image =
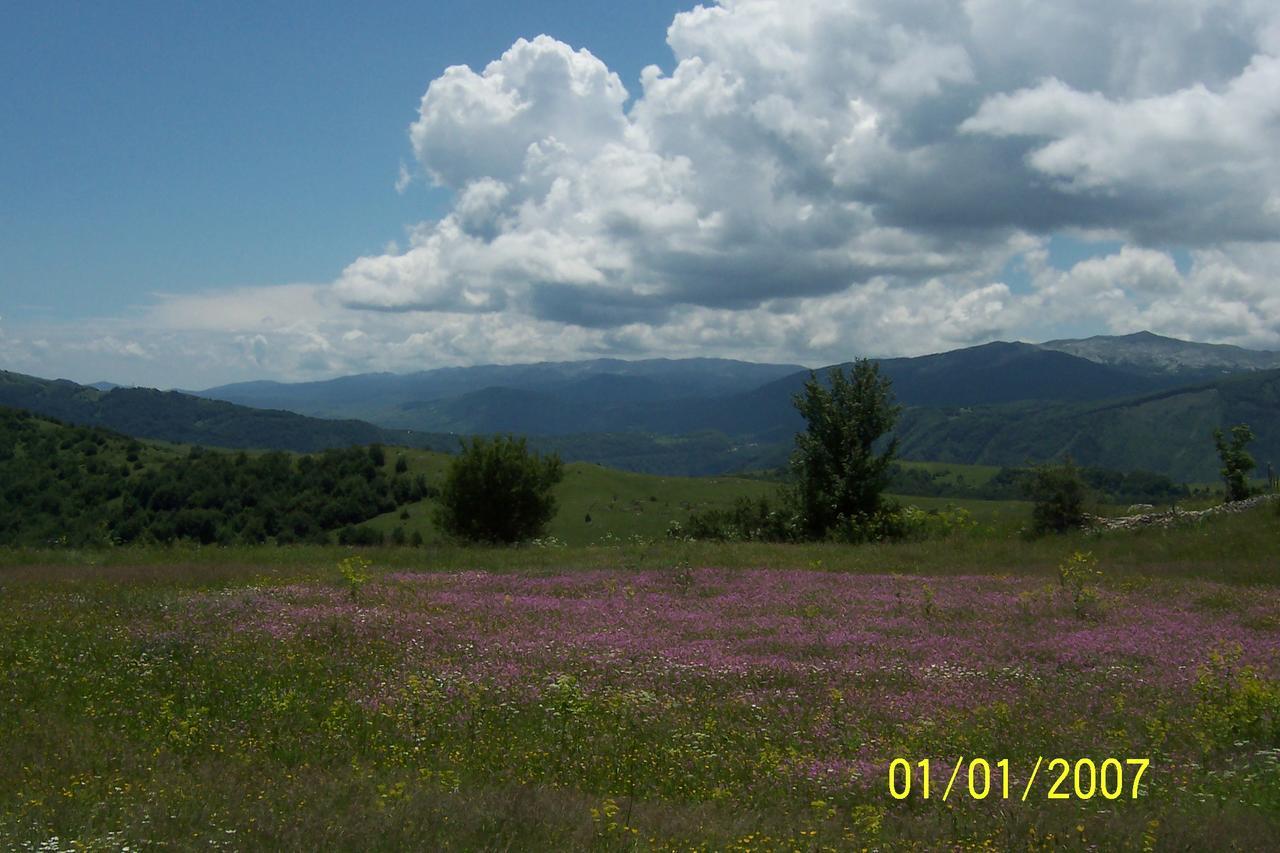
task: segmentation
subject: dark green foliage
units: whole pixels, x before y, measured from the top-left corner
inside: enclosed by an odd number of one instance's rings
[[[550,490],[563,476],[561,461],[557,455],[545,457],[530,453],[523,438],[500,436],[489,439],[475,438],[463,444],[462,451],[451,463],[436,511],[436,522],[447,534],[467,541],[513,543],[540,536],[555,513],[556,504]]]
[[[1047,465],[1036,468],[1028,484],[1028,495],[1035,503],[1032,513],[1032,530],[1035,534],[1060,533],[1083,526],[1084,520],[1084,505],[1087,495],[1087,488],[1074,462],[1068,457],[1062,464],[1054,466]]]
[[[338,544],[348,546],[373,546],[382,545],[385,540],[385,534],[381,531],[363,525],[359,526],[347,526],[338,531]],[[401,528],[396,529],[404,533]]]
[[[783,506],[771,504],[768,498],[753,499],[748,497],[740,497],[729,510],[712,509],[690,515],[688,522],[678,530],[671,531],[673,535],[687,536],[699,540],[734,541],[763,541],[776,542],[796,540],[798,532],[794,513]]]
[[[1247,450],[1247,445],[1255,438],[1249,426],[1245,424],[1238,424],[1230,429],[1231,436],[1228,441],[1221,429],[1215,429],[1214,434],[1215,445],[1222,464],[1220,472],[1226,484],[1226,501],[1231,502],[1247,499],[1250,495],[1248,476],[1256,466],[1256,462]]]
[[[0,409],[0,544],[23,545],[69,544],[76,545],[186,540],[209,544],[325,542],[332,531],[355,525],[395,508],[398,497],[412,502],[426,496],[425,480],[397,478],[394,489],[369,449],[330,450],[311,456],[296,457],[280,452],[252,455],[192,448],[184,453],[147,448],[135,441],[99,429],[67,426],[22,412]]]
[[[874,526],[883,509],[882,494],[889,483],[897,442],[892,438],[879,453],[876,447],[895,424],[901,408],[893,402],[890,379],[881,375],[878,365],[868,360],[858,360],[847,378],[842,368],[830,370],[825,385],[814,373],[793,402],[807,423],[807,431],[797,435],[791,465],[794,482],[794,498],[801,531],[807,538],[862,536],[858,531]]]
[[[1089,491],[1105,501],[1116,504],[1137,503],[1168,504],[1189,497],[1191,493],[1186,484],[1177,484],[1166,476],[1144,471],[1119,472],[1095,467],[1081,468],[1080,473]]]

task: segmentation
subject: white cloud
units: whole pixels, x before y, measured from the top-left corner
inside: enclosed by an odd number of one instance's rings
[[[452,66],[430,84],[422,100],[419,118],[409,132],[420,163],[438,183],[458,189],[476,177],[510,180],[522,174],[529,147],[553,138],[578,157],[588,157],[606,141],[616,138],[627,128],[620,108],[628,95],[619,78],[586,50],[576,51],[545,35],[530,41],[520,40],[479,74],[464,66]]]
[[[1280,6],[1257,0],[1006,0],[722,0],[675,16],[667,34],[675,66],[646,68],[631,94],[597,56],[546,36],[520,41],[480,71],[454,65],[429,84],[408,134],[417,164],[401,165],[398,191],[417,175],[453,192],[453,205],[441,219],[412,226],[406,246],[354,260],[331,286],[300,285],[160,300],[147,317],[158,332],[130,339],[157,353],[165,335],[226,371],[268,370],[291,379],[332,372],[614,354],[725,355],[818,363],[864,354],[910,354],[1002,338],[1054,337],[1066,322],[1119,333],[1140,329],[1280,348],[1280,310],[1275,278],[1280,228]],[[1117,240],[1123,248],[1059,271],[1047,265],[1047,237],[1065,231]],[[1170,247],[1191,249],[1191,268],[1180,272]],[[1029,270],[1030,286],[1004,275],[1020,263]]]
[[[1275,188],[1280,185],[1280,149],[1275,144],[1275,128],[1280,125],[1280,57],[1258,56],[1220,91],[1211,90],[1201,83],[1167,94],[1132,100],[1113,100],[1098,92],[1082,92],[1052,78],[1030,89],[991,96],[961,128],[970,133],[1034,138],[1033,148],[1026,156],[1026,163],[1067,193],[1094,193],[1123,202],[1126,197],[1143,204],[1151,200],[1166,200],[1169,209],[1153,211],[1131,223],[1132,230],[1157,229],[1182,242],[1200,242],[1227,237],[1263,239],[1280,233],[1280,212],[1274,208]]]
[[[349,306],[390,311],[492,312],[591,329],[653,325],[659,331],[682,316],[718,317],[732,330],[734,312],[766,311],[777,322],[779,301],[803,317],[805,300],[850,300],[870,283],[915,295],[891,311],[903,332],[890,348],[929,347],[918,335],[949,339],[942,317],[967,317],[994,332],[1007,311],[971,313],[1024,236],[1070,229],[1112,229],[1139,252],[1146,241],[1200,246],[1264,239],[1276,233],[1280,176],[1270,132],[1280,108],[1280,60],[1273,56],[1276,13],[1256,3],[1174,2],[1153,22],[1148,3],[1024,3],[1005,0],[878,2],[726,0],[677,15],[667,35],[677,63],[669,76],[650,66],[630,107],[622,83],[595,57],[545,36],[518,43],[480,72],[453,66],[429,86],[409,135],[423,171],[458,194],[451,214],[417,229],[408,251],[359,259],[338,280],[334,293]],[[1183,280],[1164,276],[1165,297]],[[1132,279],[1134,288],[1155,286],[1149,277]],[[1117,279],[1110,286],[1123,297],[1129,285]]]
[[[1039,264],[1034,273],[1035,291],[1024,299],[1020,310],[1025,314],[1025,328],[1037,328],[1046,337],[1052,334],[1049,325],[1031,318],[1067,316],[1090,321],[1106,332],[1121,334],[1143,329],[1185,339],[1220,342],[1265,349],[1280,350],[1280,289],[1275,285],[1274,272],[1280,262],[1280,245],[1233,246],[1193,251],[1189,268],[1184,274],[1167,253],[1126,247],[1111,255],[1082,261],[1064,272]]]

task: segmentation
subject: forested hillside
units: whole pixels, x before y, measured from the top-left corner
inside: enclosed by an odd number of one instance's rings
[[[321,542],[360,535],[353,526],[429,494],[425,477],[412,475],[389,460],[382,446],[327,450],[307,457],[277,452],[258,454],[156,447],[101,429],[70,426],[15,410],[0,407],[0,545],[99,544],[186,539],[204,543]]]
[[[1219,464],[1212,436],[1214,429],[1239,423],[1249,424],[1257,437],[1250,448],[1259,465],[1280,464],[1280,371],[1269,371],[1119,401],[1053,405],[1019,404],[986,408],[942,409],[913,408],[906,411],[899,429],[902,455],[907,458],[989,465],[1019,465],[1069,454],[1083,464],[1115,469],[1155,471],[1185,482],[1216,482]]]

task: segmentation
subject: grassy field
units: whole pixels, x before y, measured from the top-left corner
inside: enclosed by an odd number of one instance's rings
[[[328,547],[0,552],[0,848],[17,850],[298,849],[1266,849],[1280,833],[1280,519],[1273,508],[1176,530],[1034,540],[973,531],[937,541],[867,547],[620,542],[598,546],[349,550]],[[1105,764],[1114,799],[1076,794],[1072,776],[1048,799],[1060,756],[1080,768],[1082,793]],[[912,793],[903,800],[890,796],[889,767],[897,757],[915,768]],[[1097,569],[1059,579],[1059,567],[1089,551]],[[919,761],[931,760],[931,797],[924,799]],[[952,795],[941,799],[957,759],[963,758]],[[1025,801],[1021,797],[1041,756],[1046,760]],[[646,499],[647,491],[619,492],[617,501]],[[977,800],[989,760],[993,785]],[[1143,776],[1126,759],[1150,759]]]
[[[570,546],[607,545],[623,540],[662,538],[673,521],[685,524],[691,513],[731,507],[740,497],[755,498],[776,495],[778,484],[764,480],[736,477],[672,477],[637,474],[586,463],[566,464],[564,480],[554,489],[559,511],[549,526],[548,536]],[[1004,534],[1018,530],[1030,515],[1030,504],[1022,501],[990,501],[904,496],[893,496],[896,500],[928,510],[962,506],[983,527]],[[368,525],[389,534],[400,526],[408,538],[418,532],[426,543],[439,544],[442,537],[432,521],[433,500],[424,500],[373,519]],[[442,483],[451,457],[436,452],[393,449],[388,453],[387,468],[402,454],[411,474],[424,474],[433,485]],[[997,468],[925,463],[903,463],[933,471],[946,471],[952,479],[959,477],[974,485],[996,474]]]
[[[997,466],[971,465],[956,463],[911,461],[912,460],[899,460],[898,464],[905,468],[922,470],[932,474],[942,474],[941,481],[949,485],[958,486],[979,487],[988,483],[1002,469]]]
[[[664,536],[671,521],[685,521],[691,512],[731,506],[739,497],[757,497],[774,494],[778,486],[764,481],[729,477],[687,478],[636,474],[585,463],[566,464],[564,478],[554,491],[559,509],[548,530],[548,536],[570,545],[607,544],[636,537],[650,539]],[[426,543],[438,543],[441,537],[432,520],[432,500],[425,500],[407,506],[408,518],[402,518],[403,508],[369,521],[369,526],[388,533],[401,526],[408,537],[418,531]],[[443,454],[418,451],[396,451],[389,454],[388,465],[393,464],[395,455],[403,454],[412,474],[423,473],[433,485],[443,481],[450,457]]]

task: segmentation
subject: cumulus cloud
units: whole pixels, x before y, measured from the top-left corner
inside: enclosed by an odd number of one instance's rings
[[[889,1],[725,0],[677,15],[668,32],[674,70],[645,69],[634,97],[597,57],[546,36],[520,41],[481,71],[452,66],[429,85],[409,134],[418,163],[434,183],[455,190],[454,208],[441,220],[416,227],[406,251],[355,260],[333,288],[344,306],[390,312],[503,315],[509,321],[603,331],[608,339],[653,350],[684,334],[706,343],[748,331],[809,353],[827,339],[851,349],[926,349],[988,335],[1016,334],[1027,317],[1022,304],[1063,306],[1059,293],[1146,306],[1133,320],[1171,319],[1210,285],[1204,276],[1181,276],[1155,246],[1193,246],[1225,256],[1280,234],[1280,159],[1272,140],[1280,115],[1279,14],[1267,3],[1175,0],[1153,17],[1147,2]],[[1061,230],[1106,229],[1130,247],[1061,281],[1038,280],[1044,292],[1021,298],[995,277],[1031,242]],[[1265,340],[1275,319],[1255,304],[1231,334]]]
[[[1026,165],[1050,179],[1055,190],[1071,194],[1101,194],[1104,198],[1127,197],[1143,211],[1125,224],[1132,234],[1199,244],[1235,238],[1267,240],[1280,233],[1280,212],[1274,203],[1280,182],[1280,151],[1274,143],[1275,131],[1280,125],[1280,57],[1259,56],[1220,91],[1211,91],[1202,82],[1169,94],[1131,100],[1114,100],[1098,92],[1081,92],[1054,78],[1027,90],[992,96],[960,127],[967,132],[1035,139],[1025,158]]]
[[[298,378],[332,372],[607,355],[716,355],[822,363],[862,354],[913,354],[1003,338],[1055,338],[1065,321],[1106,332],[1152,331],[1257,346],[1280,347],[1280,309],[1274,272],[1280,259],[1280,5],[1257,0],[1063,0],[721,0],[676,15],[666,35],[671,55],[626,84],[589,50],[545,35],[518,41],[482,69],[450,66],[428,85],[409,133],[415,164],[401,164],[398,190],[421,178],[453,194],[444,216],[410,227],[406,245],[354,260],[334,283],[163,299],[151,311],[155,337],[183,329],[182,340],[212,361]],[[1049,239],[1061,233],[1104,237],[1122,247],[1058,270],[1048,262]],[[161,341],[132,337],[156,353]],[[1170,247],[1192,260],[1181,269]]]

